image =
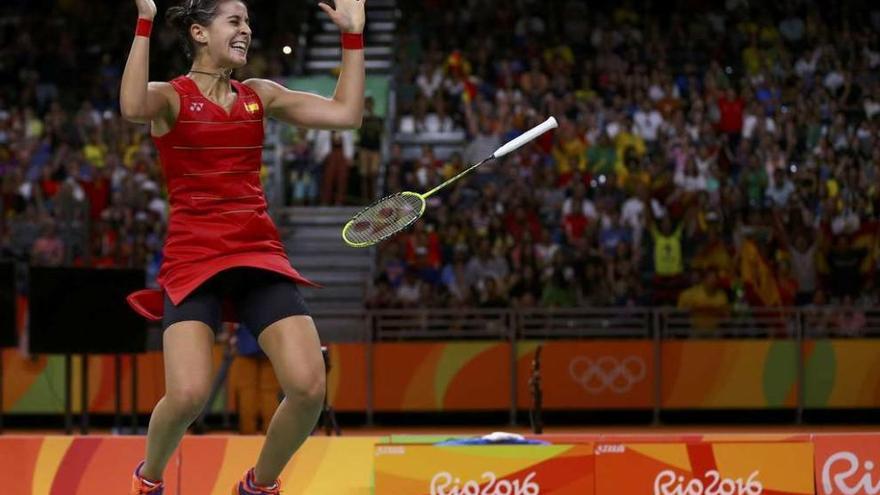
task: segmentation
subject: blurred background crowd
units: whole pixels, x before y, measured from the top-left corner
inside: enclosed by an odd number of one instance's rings
[[[160,165],[147,126],[125,123],[118,111],[118,96],[122,72],[132,40],[136,12],[133,2],[103,2],[97,6],[85,0],[13,0],[0,3],[0,112],[0,257],[49,266],[146,267],[151,282],[158,273],[168,212]],[[286,22],[298,26],[297,19],[306,14],[299,5],[272,5],[278,15],[254,19],[254,26],[262,35],[254,43],[250,64],[236,75],[240,79],[258,76],[280,80],[294,70],[292,57],[270,57],[261,47],[261,40],[280,45],[296,41]],[[173,31],[162,26],[159,18],[151,44],[150,80],[171,80],[190,68]],[[267,2],[256,0],[249,3],[257,7]],[[118,19],[130,19],[131,23],[120,23]]]
[[[406,160],[394,147],[387,162],[387,191],[424,190],[489,154],[502,143],[553,114],[561,127],[503,162],[487,166],[431,202],[427,219],[406,235],[382,245],[372,306],[544,307],[662,305],[727,312],[756,307],[818,304],[869,305],[876,304],[877,230],[880,88],[878,83],[880,11],[871,7],[785,2],[750,10],[744,1],[709,7],[698,2],[685,14],[646,14],[633,2],[598,8],[579,2],[485,4],[471,1],[468,8],[443,8],[444,15],[433,15],[433,7],[469,4],[437,1],[410,15],[402,36],[398,77],[399,133],[467,133],[467,147],[443,161],[426,145],[418,158]]]
[[[687,2],[687,13],[629,2],[588,5],[582,2],[403,1],[394,80],[396,113],[388,136],[382,119],[369,113],[360,132],[285,132],[284,157],[290,204],[365,204],[380,195],[403,190],[424,191],[489,154],[510,138],[553,115],[561,126],[510,157],[487,165],[430,200],[424,219],[408,232],[379,246],[368,307],[550,307],[667,305],[725,313],[756,307],[839,304],[845,307],[876,305],[880,254],[878,166],[880,159],[880,9],[869,4],[789,1],[755,7],[737,0],[718,3]],[[36,264],[94,266],[142,266],[157,273],[167,211],[159,166],[146,127],[123,123],[117,109],[118,86],[133,27],[112,25],[130,6],[111,7],[86,19],[78,1],[54,2],[48,17],[40,2],[12,1],[0,11],[0,150],[0,253]],[[171,33],[160,29],[154,37],[152,79],[169,79],[187,69]],[[285,78],[296,73],[292,60],[264,53],[256,42],[249,66],[235,77]],[[256,36],[271,46],[294,36],[278,17],[254,19]],[[440,156],[430,139],[464,135],[460,150]],[[415,136],[424,142],[414,155],[397,142],[397,136]]]

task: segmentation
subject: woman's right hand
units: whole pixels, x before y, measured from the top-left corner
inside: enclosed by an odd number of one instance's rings
[[[138,16],[142,18],[153,19],[157,12],[157,8],[154,0],[135,0],[136,5],[138,10]]]

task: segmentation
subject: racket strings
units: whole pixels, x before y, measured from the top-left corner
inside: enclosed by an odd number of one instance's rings
[[[420,196],[413,194],[405,194],[401,193],[387,197],[361,212],[352,219],[350,227],[344,232],[345,240],[353,244],[372,244],[380,241],[407,227],[420,217],[423,209],[423,201]]]

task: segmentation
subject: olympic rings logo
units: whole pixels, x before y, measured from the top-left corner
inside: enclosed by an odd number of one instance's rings
[[[585,356],[576,357],[569,363],[569,373],[574,382],[579,384],[588,394],[597,395],[607,390],[616,394],[624,394],[628,392],[638,383],[646,379],[647,367],[645,361],[639,356],[630,355],[621,360],[613,356],[603,356],[595,359]]]

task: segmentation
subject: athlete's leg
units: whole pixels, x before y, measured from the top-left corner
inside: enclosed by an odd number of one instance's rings
[[[197,418],[208,398],[210,392],[212,373],[212,347],[214,340],[214,333],[207,324],[196,321],[185,321],[173,324],[165,330],[163,338],[164,350],[163,354],[165,371],[165,395],[154,408],[150,420],[147,437],[146,462],[140,474],[148,479],[160,480],[168,461],[190,424]]]
[[[258,365],[259,367],[259,415],[261,422],[261,431],[264,435],[279,404],[279,397],[281,393],[280,387],[270,361],[266,358],[261,358]]]
[[[285,398],[277,408],[267,429],[267,436],[254,471],[254,480],[257,484],[269,486],[276,480],[294,453],[312,431],[317,421],[323,403],[325,375],[318,334],[297,285],[287,278],[264,270],[249,269],[243,272],[237,286],[243,288],[235,298],[238,312],[243,324],[255,334],[258,342],[270,361]]]
[[[285,318],[270,325],[259,335],[259,343],[270,359],[285,397],[277,409],[268,428],[266,439],[255,468],[255,481],[259,484],[269,485],[277,479],[292,456],[313,430],[321,411],[325,390],[325,371],[317,331],[310,316],[299,315]]]
[[[165,395],[154,408],[148,430],[146,459],[141,475],[148,479],[159,480],[171,455],[178,445],[187,428],[197,417],[208,399],[212,380],[214,331],[220,327],[220,297],[216,292],[214,281],[208,281],[176,306],[165,296],[164,316],[163,353],[165,373]]]

